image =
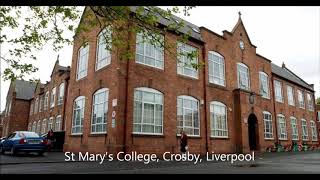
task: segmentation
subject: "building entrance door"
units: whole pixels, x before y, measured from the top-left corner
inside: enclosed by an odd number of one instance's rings
[[[249,144],[250,150],[257,150],[258,145],[259,141],[259,136],[258,138],[259,134],[258,127],[257,118],[254,114],[250,114],[249,118],[248,119],[248,130],[249,140]]]

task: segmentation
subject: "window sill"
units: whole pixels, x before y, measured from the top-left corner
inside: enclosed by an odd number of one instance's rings
[[[76,79],[76,82],[80,82],[88,79],[86,75],[85,77],[79,78],[81,79]]]
[[[277,140],[284,141],[288,141],[288,139],[280,139],[280,138]]]
[[[264,138],[265,141],[273,141],[275,139],[273,138]]]
[[[98,137],[107,136],[107,133],[92,133],[87,136],[89,137]]]
[[[84,135],[81,133],[77,134],[71,134],[68,136],[77,137],[82,137]]]
[[[162,134],[156,135],[158,134],[132,134],[132,137],[143,137],[158,138],[163,138],[166,137]]]
[[[95,69],[95,72],[99,72],[109,68],[111,64],[111,61],[110,63],[98,69]]]
[[[217,88],[222,90],[227,91],[227,88],[224,86],[216,84],[209,82],[208,85],[210,87]]]
[[[181,74],[177,74],[177,76],[188,80],[195,80],[195,81],[200,79],[198,77],[194,77]]]
[[[231,138],[227,137],[215,137],[211,136],[210,139],[213,140],[228,140]]]
[[[191,135],[187,135],[187,138],[190,139],[201,139],[201,136]],[[181,136],[181,134],[177,134],[176,137],[180,138]]]
[[[143,68],[151,70],[155,70],[160,72],[164,72],[164,67],[162,68],[157,67],[146,64],[145,64],[135,61],[135,64],[140,67]]]

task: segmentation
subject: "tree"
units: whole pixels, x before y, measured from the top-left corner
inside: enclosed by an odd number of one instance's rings
[[[106,6],[72,7],[53,6],[45,7],[38,6],[22,7],[14,7],[0,6],[0,42],[2,46],[11,47],[7,52],[0,52],[1,57],[1,62],[5,62],[7,66],[2,72],[4,80],[22,79],[28,74],[35,73],[38,69],[34,64],[37,59],[35,55],[37,51],[41,51],[44,45],[50,45],[55,51],[59,51],[64,45],[73,43],[73,35],[78,35],[82,32],[90,31],[91,27],[109,27],[115,32],[121,32],[126,24],[130,24],[128,31],[141,34],[143,41],[147,41],[153,45],[164,48],[170,54],[174,54],[172,46],[176,44],[164,43],[162,35],[160,34],[168,31],[176,33],[179,37],[179,41],[186,42],[190,35],[191,31],[183,33],[179,30],[185,26],[184,22],[172,14],[182,12],[186,16],[190,16],[189,11],[194,7],[188,6],[180,7],[172,7],[165,10],[156,7],[148,6],[133,7],[125,6]],[[108,37],[109,32],[104,33],[105,40],[112,40],[112,46],[119,48],[123,48],[127,41],[127,37],[113,35],[112,38]],[[164,18],[171,22],[162,28],[158,19]],[[177,55],[185,55],[192,59],[197,55],[197,51],[184,54],[182,53]],[[129,51],[123,54],[125,59],[133,59],[133,53]],[[198,68],[200,65],[192,61],[187,66]],[[82,22],[78,25],[81,15],[84,10],[90,13],[83,13]],[[107,44],[106,49],[111,50],[113,49]],[[84,41],[86,37],[82,37]]]
[[[320,105],[320,98],[319,96],[316,100],[316,104]]]

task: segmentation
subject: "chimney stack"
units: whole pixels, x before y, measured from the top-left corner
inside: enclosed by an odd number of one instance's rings
[[[282,64],[282,68],[285,68],[286,67],[284,61]]]

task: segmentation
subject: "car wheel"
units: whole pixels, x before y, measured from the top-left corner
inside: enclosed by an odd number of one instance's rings
[[[16,151],[13,146],[12,146],[10,151],[11,155],[16,155]]]
[[[40,152],[38,152],[39,157],[40,156],[43,156],[44,152],[42,151]]]
[[[5,152],[3,146],[0,146],[0,152],[1,154],[5,154]]]

